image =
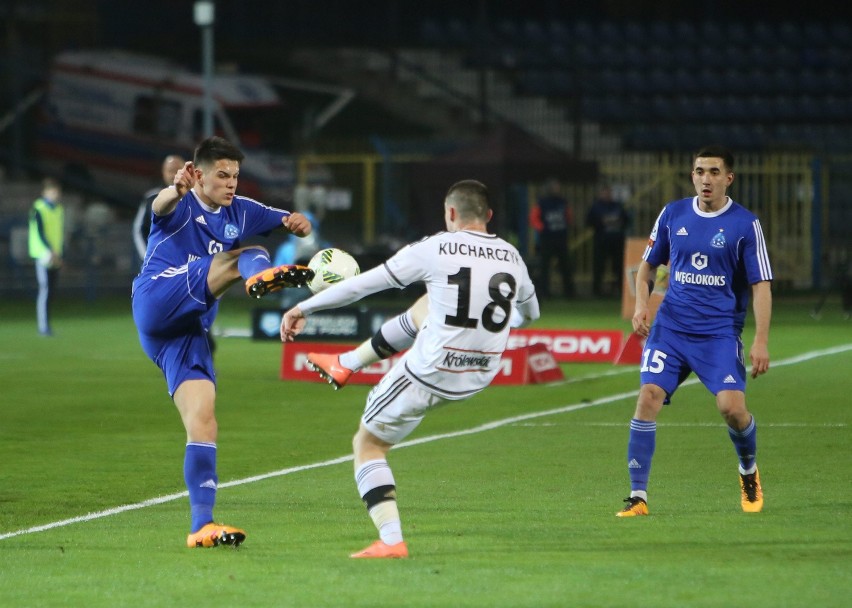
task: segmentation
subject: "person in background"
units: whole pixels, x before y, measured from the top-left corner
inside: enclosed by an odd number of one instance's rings
[[[557,179],[550,179],[545,184],[541,195],[530,212],[530,223],[536,232],[535,250],[538,263],[538,279],[537,288],[542,298],[552,296],[550,271],[552,260],[556,261],[562,285],[562,296],[573,297],[575,292],[572,261],[569,252],[569,231],[573,223],[573,210],[561,192],[561,185]]]
[[[620,290],[623,272],[625,239],[629,221],[629,216],[623,203],[613,198],[612,188],[608,185],[601,188],[597,197],[593,202],[587,214],[586,223],[588,227],[593,229],[593,295],[598,296],[606,295],[603,288],[607,270],[612,272],[616,293]]]
[[[37,324],[39,334],[43,336],[52,336],[50,315],[59,276],[59,270],[63,263],[65,210],[60,202],[62,192],[60,183],[56,180],[48,177],[43,180],[41,196],[34,201],[29,216],[29,226],[28,245],[30,257],[34,259],[38,289],[36,302]]]
[[[722,146],[707,146],[693,156],[692,180],[697,195],[666,204],[655,223],[636,276],[636,301],[632,324],[637,335],[647,338],[642,355],[640,374],[641,387],[629,433],[626,462],[632,491],[618,517],[645,516],[649,514],[647,488],[656,441],[656,418],[683,381],[693,372],[714,396],[717,408],[724,419],[738,459],[742,511],[751,513],[760,512],[764,501],[756,459],[757,451],[756,423],[745,402],[746,372],[741,338],[750,294],[756,332],[749,352],[752,379],[769,371],[768,343],[772,303],[771,284],[773,277],[763,233],[758,217],[725,194],[734,180],[734,157]],[[670,263],[669,285],[652,326],[648,303],[658,265]]]

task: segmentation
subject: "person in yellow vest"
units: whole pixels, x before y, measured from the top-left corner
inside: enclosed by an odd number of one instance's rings
[[[62,192],[59,182],[52,178],[44,178],[41,196],[34,201],[29,218],[29,254],[35,261],[36,275],[38,286],[37,304],[36,308],[39,333],[44,336],[52,336],[49,314],[58,279],[59,269],[62,265],[64,240],[64,209],[59,201]]]

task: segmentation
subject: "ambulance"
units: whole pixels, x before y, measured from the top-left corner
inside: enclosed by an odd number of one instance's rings
[[[78,185],[86,185],[119,201],[136,204],[147,189],[158,185],[160,164],[165,155],[178,153],[191,160],[195,145],[204,137],[204,101],[203,76],[161,58],[118,51],[66,51],[54,57],[44,101],[37,125],[36,150],[41,161],[55,173]],[[282,99],[267,78],[258,76],[235,74],[216,74],[213,78],[212,94],[214,132],[237,144],[247,157],[242,162],[238,193],[274,206],[284,206],[292,200],[295,181],[295,159],[281,152],[290,128]]]

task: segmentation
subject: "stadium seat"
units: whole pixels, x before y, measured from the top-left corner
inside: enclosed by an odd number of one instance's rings
[[[672,109],[670,120],[677,122],[692,121],[698,119],[700,115],[696,98],[685,95],[679,95],[673,100]]]
[[[673,33],[673,29],[669,21],[655,20],[649,24],[649,36],[651,44],[670,45],[671,43]]]
[[[729,94],[719,102],[723,109],[726,121],[740,121],[747,120],[749,116],[749,112],[744,97],[740,95]]]
[[[670,47],[655,43],[646,49],[646,56],[647,66],[651,66],[659,68],[666,68],[674,66],[678,63],[675,52]]]
[[[587,21],[579,20],[574,23],[573,32],[573,40],[580,44],[587,45],[593,44],[597,42],[597,35],[593,26]]]
[[[811,68],[807,68],[798,72],[797,77],[797,88],[800,93],[806,94],[821,95],[824,91],[824,83],[818,72]]]
[[[758,94],[771,89],[772,83],[768,73],[762,68],[755,67],[743,73],[743,77],[742,90],[747,93]]]
[[[784,21],[778,25],[776,29],[778,38],[783,48],[794,49],[799,49],[804,47],[804,37],[802,29],[798,23],[791,21]]]
[[[725,23],[726,39],[728,45],[746,46],[750,41],[750,37],[747,26],[742,22],[730,21]]]
[[[838,45],[832,45],[824,50],[824,56],[825,66],[829,69],[838,69],[847,70],[852,68],[852,49],[842,47]]]
[[[721,74],[722,86],[723,90],[728,94],[733,95],[740,95],[748,92],[747,84],[745,75],[743,71],[733,68],[728,68]]]
[[[676,92],[674,84],[674,80],[671,76],[669,70],[658,68],[654,68],[646,76],[651,90],[663,95]]]
[[[759,95],[754,94],[747,97],[744,101],[745,112],[741,119],[744,122],[770,123],[779,118],[773,98],[773,96]]]
[[[625,89],[630,95],[647,96],[654,92],[649,85],[649,82],[645,75],[645,70],[638,67],[636,68],[629,68],[623,72],[623,77],[625,85]]]
[[[443,29],[438,22],[432,19],[426,19],[422,22],[420,35],[423,43],[428,46],[441,47],[445,46],[446,42]]]
[[[753,44],[747,48],[745,55],[747,58],[748,64],[754,68],[769,69],[773,68],[775,59],[774,54],[769,47],[758,44]]]
[[[785,67],[777,67],[770,75],[771,84],[766,93],[781,94],[793,94],[799,92],[797,75],[796,72]]]
[[[830,68],[823,71],[823,78],[826,92],[836,95],[847,95],[852,94],[852,77],[847,69]]]
[[[449,20],[445,28],[447,44],[456,47],[464,47],[469,45],[472,39],[471,36],[472,32],[470,26],[464,21],[458,18],[454,18]]]
[[[850,25],[848,21],[838,19],[832,22],[829,27],[829,37],[831,44],[850,50],[852,47],[852,25]]]
[[[698,31],[692,22],[678,21],[674,26],[672,34],[671,42],[675,47],[684,48],[696,45],[699,40],[698,35]]]
[[[645,23],[637,20],[632,20],[624,23],[624,39],[629,44],[644,47],[649,45],[652,41],[647,27]]]
[[[680,93],[693,94],[701,92],[704,88],[704,83],[690,63],[685,63],[691,67],[676,69],[673,76],[675,90]]]
[[[649,104],[651,113],[655,120],[666,121],[671,119],[674,113],[674,104],[672,98],[666,95],[654,95]]]
[[[549,41],[549,36],[545,29],[540,22],[533,20],[526,20],[523,24],[520,33],[521,39],[521,43],[534,47],[539,46],[546,46]]]
[[[850,117],[847,113],[848,105],[845,100],[832,95],[823,98],[822,111],[822,117],[824,120],[844,122]]]
[[[597,51],[599,64],[604,67],[615,68],[623,67],[625,59],[625,56],[623,48],[619,46],[607,43],[599,44]]]
[[[812,21],[803,25],[802,30],[802,40],[805,47],[816,48],[829,44],[829,32],[824,23],[816,21]]]
[[[623,55],[623,59],[622,66],[629,68],[633,68],[646,69],[648,65],[648,54],[646,51],[647,46],[638,44],[629,44],[622,49]]]
[[[563,45],[571,43],[573,41],[572,32],[569,26],[564,23],[563,21],[554,19],[548,22],[548,30],[550,42]]]
[[[810,121],[818,121],[824,118],[825,109],[823,100],[811,95],[801,95],[795,99],[797,113],[801,120]]]
[[[723,63],[728,69],[736,69],[745,70],[752,67],[749,50],[748,47],[740,43],[731,42],[721,49],[714,49],[718,53],[722,53]]]
[[[610,68],[604,68],[599,75],[599,81],[603,93],[612,95],[613,94],[620,94],[624,92],[626,84],[623,72]]]
[[[726,40],[726,33],[721,23],[716,21],[705,21],[701,23],[699,34],[702,46],[708,45],[712,48],[718,48],[724,44]]]
[[[798,115],[796,105],[790,96],[783,95],[774,97],[773,110],[775,119],[779,121],[785,121],[798,120]]]
[[[603,44],[614,45],[620,45],[624,43],[624,39],[621,27],[615,21],[604,21],[598,24],[598,32],[597,37],[599,42]]]
[[[595,46],[590,44],[582,43],[576,45],[574,49],[574,55],[577,67],[589,70],[596,70],[600,68],[600,60]]]
[[[769,49],[778,44],[779,41],[774,24],[767,22],[757,22],[753,24],[751,35],[751,39],[755,45],[759,48]]]
[[[552,40],[547,50],[552,65],[557,66],[569,66],[574,64],[573,46]]]
[[[770,58],[771,64],[775,66],[791,69],[799,69],[802,64],[800,49],[794,47],[782,46],[776,46],[771,49]]]
[[[510,43],[511,44],[517,44],[520,38],[517,25],[515,21],[510,19],[502,19],[496,26],[496,34],[501,41]]]

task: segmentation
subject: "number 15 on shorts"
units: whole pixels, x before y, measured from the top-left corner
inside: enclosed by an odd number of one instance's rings
[[[660,373],[663,371],[665,366],[664,362],[667,357],[666,353],[658,350],[644,349],[642,356],[642,364],[640,372]]]

